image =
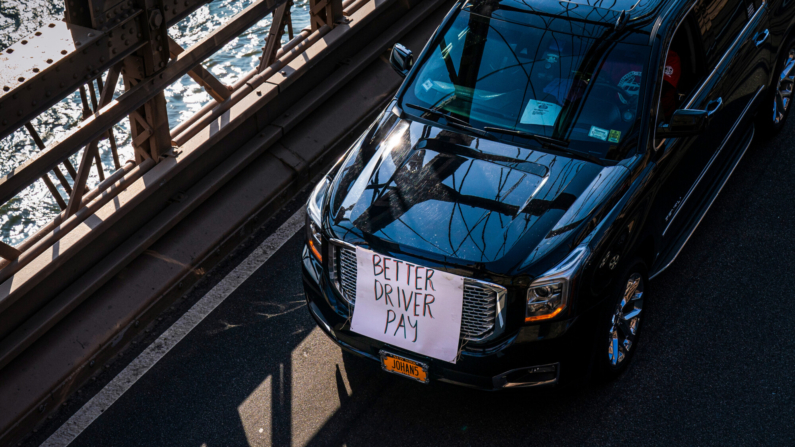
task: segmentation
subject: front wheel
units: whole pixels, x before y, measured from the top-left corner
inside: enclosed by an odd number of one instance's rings
[[[782,129],[789,113],[795,82],[795,38],[790,38],[783,47],[785,50],[777,62],[773,82],[768,93],[767,105],[762,104],[757,121],[763,136],[772,137]]]
[[[628,366],[637,348],[641,327],[641,321],[644,314],[644,304],[646,295],[647,271],[644,263],[639,259],[629,265],[621,275],[608,304],[608,308],[599,327],[597,338],[596,379],[603,381],[612,380],[619,376]]]

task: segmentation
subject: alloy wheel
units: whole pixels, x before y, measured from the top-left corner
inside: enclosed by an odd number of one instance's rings
[[[787,58],[784,62],[784,66],[780,74],[775,94],[773,108],[773,122],[777,124],[783,121],[785,115],[789,107],[793,91],[793,86],[795,83],[795,48],[790,48]]]
[[[626,358],[633,346],[639,326],[643,305],[644,289],[643,278],[640,273],[633,273],[627,281],[622,299],[617,305],[611,318],[611,326],[609,332],[608,356],[610,364],[614,367],[619,366]]]

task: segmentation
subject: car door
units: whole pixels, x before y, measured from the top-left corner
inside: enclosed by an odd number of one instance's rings
[[[728,174],[727,169],[738,160],[738,151],[746,147],[748,131],[752,124],[753,112],[760,102],[770,71],[770,52],[765,42],[768,37],[766,4],[760,2],[759,7],[750,0],[706,0],[698,3],[692,12],[698,24],[698,31],[694,41],[702,46],[707,75],[679,108],[709,110],[710,124],[706,131],[696,136],[675,139],[665,145],[663,159],[679,151],[685,152],[666,185],[669,208],[663,217],[662,230],[664,250],[669,257],[675,256],[708,208]]]

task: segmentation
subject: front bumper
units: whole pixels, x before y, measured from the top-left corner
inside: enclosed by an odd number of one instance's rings
[[[351,331],[347,311],[340,304],[340,298],[330,285],[320,263],[304,246],[302,259],[303,281],[309,311],[323,331],[337,344],[351,353],[380,362],[380,350],[386,351],[428,364],[431,381],[441,381],[484,390],[497,390],[505,388],[556,386],[566,385],[586,379],[589,375],[598,318],[596,310],[565,320],[523,326],[516,332],[493,345],[465,347],[458,361],[454,364],[413,353],[358,334]]]

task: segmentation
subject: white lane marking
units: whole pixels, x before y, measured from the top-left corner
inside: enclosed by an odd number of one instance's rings
[[[304,226],[305,212],[302,208],[293,215],[259,246],[240,264],[224,278],[154,342],[149,346],[120,373],[43,443],[45,447],[67,446],[122,395],[168,352],[232,293]]]

